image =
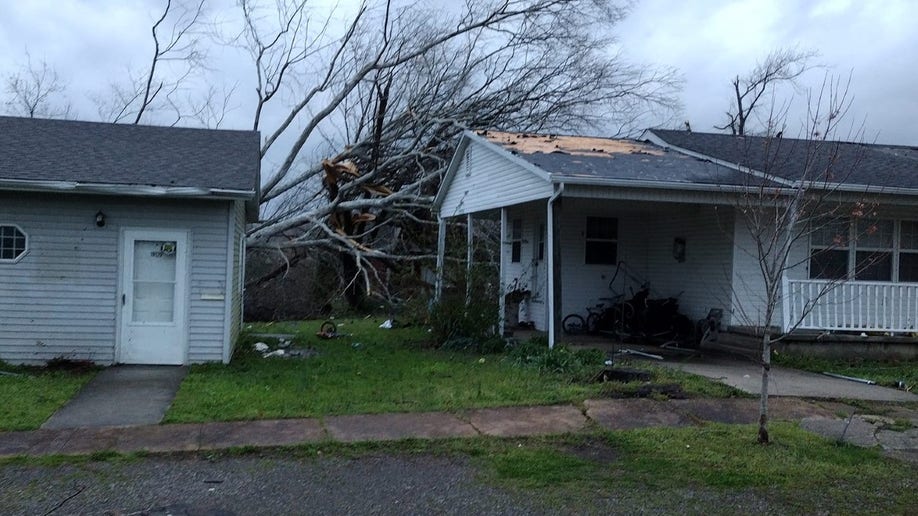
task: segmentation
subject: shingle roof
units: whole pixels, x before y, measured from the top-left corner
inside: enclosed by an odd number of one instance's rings
[[[0,180],[43,181],[62,181],[95,184],[136,185],[167,187],[189,187],[250,192],[254,195],[258,190],[260,157],[259,152],[260,139],[257,132],[181,128],[22,118],[0,116]]]
[[[825,181],[855,186],[890,188],[918,188],[918,148],[912,147],[857,143],[748,136],[653,129],[651,132],[670,145],[736,164],[792,181],[803,178],[813,181]]]
[[[645,181],[649,182],[740,186],[748,183],[750,177],[734,169],[714,164],[710,161],[663,149],[652,144],[633,140],[571,136],[541,135],[489,131],[480,135],[558,178],[619,181]],[[778,186],[776,182],[768,186]]]

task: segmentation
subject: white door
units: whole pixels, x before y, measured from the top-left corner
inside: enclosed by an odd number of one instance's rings
[[[120,339],[119,362],[130,364],[152,364],[173,365],[184,364],[186,355],[186,337],[185,318],[188,241],[186,232],[151,230],[125,230],[123,234],[122,257],[121,335]]]

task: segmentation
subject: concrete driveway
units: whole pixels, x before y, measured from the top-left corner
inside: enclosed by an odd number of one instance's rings
[[[904,391],[835,378],[819,374],[776,366],[772,366],[768,394],[776,396],[791,396],[813,398],[835,398],[880,401],[905,402],[918,402],[918,395]],[[685,359],[671,358],[655,363],[713,379],[749,393],[758,394],[761,390],[761,368],[759,364],[749,359],[710,355]]]

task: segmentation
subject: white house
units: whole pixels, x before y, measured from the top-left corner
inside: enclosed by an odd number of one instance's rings
[[[757,326],[763,323],[765,294],[754,241],[743,217],[738,216],[739,199],[765,191],[776,196],[799,180],[802,167],[823,166],[825,175],[844,168],[847,173],[823,184],[840,198],[848,196],[852,204],[869,196],[877,213],[844,219],[795,243],[789,263],[797,264],[784,275],[781,302],[774,325],[785,329],[914,333],[918,319],[918,148],[833,142],[830,163],[808,164],[812,142],[650,129],[638,140],[488,132],[465,132],[434,202],[442,228],[453,218],[499,217],[501,224],[501,286],[531,291],[531,315],[536,329],[547,331],[553,344],[563,314],[583,313],[599,299],[637,287],[635,277],[649,282],[655,297],[679,296],[681,311],[694,320],[702,318],[713,308],[723,308],[727,326]],[[631,274],[614,275],[619,262]],[[872,231],[860,231],[869,222]]]
[[[38,364],[54,358],[89,360],[97,363],[182,364],[212,361],[228,362],[241,325],[245,223],[257,219],[259,188],[259,133],[0,117],[0,361]]]

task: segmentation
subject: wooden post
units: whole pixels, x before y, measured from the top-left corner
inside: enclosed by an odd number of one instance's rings
[[[507,237],[507,225],[508,217],[507,208],[501,208],[500,221],[499,258],[499,334],[502,338],[506,329],[506,319],[505,314],[506,306],[505,301],[507,285],[505,275],[505,258],[504,247]]]
[[[446,237],[446,222],[444,218],[438,216],[438,229],[437,252],[436,275],[435,291],[434,300],[438,304],[441,300],[443,287],[444,277],[445,251]]]
[[[472,289],[473,258],[474,230],[474,221],[473,216],[470,212],[467,216],[467,242],[466,285],[466,307],[471,303]]]

